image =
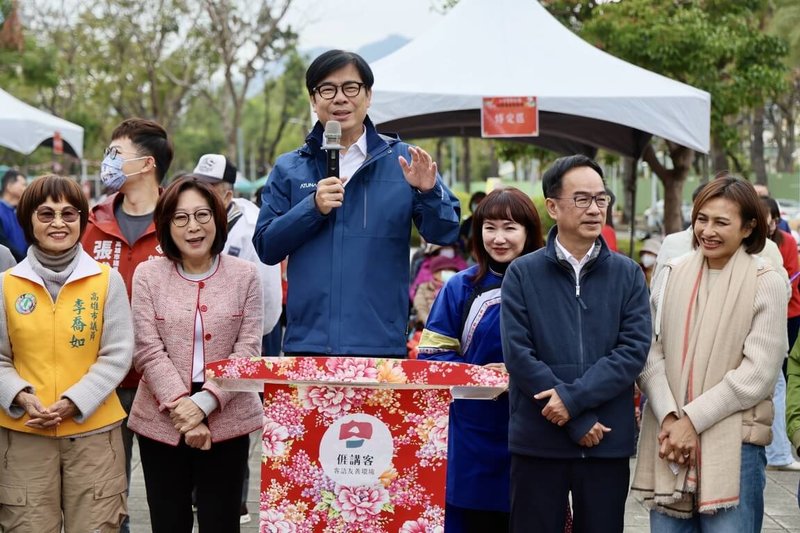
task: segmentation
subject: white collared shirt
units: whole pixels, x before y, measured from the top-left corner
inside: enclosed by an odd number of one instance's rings
[[[362,134],[356,142],[347,149],[344,153],[340,152],[340,160],[339,164],[340,170],[340,176],[348,178],[344,183],[345,187],[350,180],[349,179],[361,166],[365,162],[367,155],[367,148],[366,129],[364,128]]]
[[[564,247],[556,235],[556,244],[564,256],[567,262],[569,262],[575,272],[576,286],[579,286],[580,282],[580,272],[592,255],[596,242],[592,244],[592,245],[582,259],[579,261]]]

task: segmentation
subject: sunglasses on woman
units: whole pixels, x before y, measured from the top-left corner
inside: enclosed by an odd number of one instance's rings
[[[49,207],[38,207],[35,212],[38,220],[43,223],[50,223],[54,221],[57,216],[65,223],[72,223],[78,221],[81,211],[73,207],[65,207],[64,209],[57,211]]]

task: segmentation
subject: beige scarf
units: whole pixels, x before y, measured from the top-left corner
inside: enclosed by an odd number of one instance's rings
[[[667,380],[682,417],[684,406],[720,382],[727,372],[738,367],[743,359],[743,346],[752,322],[758,270],[757,260],[740,248],[728,262],[710,287],[709,270],[703,254],[699,250],[673,266],[663,291],[663,301],[658,310],[661,331],[654,344],[661,343]],[[657,506],[661,512],[678,517],[690,517],[694,511],[709,512],[738,505],[742,436],[742,418],[741,411],[725,418],[701,433],[696,468],[681,467],[675,476],[667,461],[659,458],[657,438],[660,428],[651,408],[646,410],[643,418],[638,457],[632,491],[650,507]]]

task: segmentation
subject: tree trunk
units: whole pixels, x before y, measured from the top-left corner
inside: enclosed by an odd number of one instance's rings
[[[668,169],[659,162],[651,143],[646,147],[642,157],[661,181],[665,189],[664,204],[664,231],[666,235],[683,230],[683,223],[681,211],[683,186],[690,170],[695,153],[690,149],[674,143],[666,142],[672,162],[672,168]]]
[[[623,219],[631,225],[635,225],[635,203],[636,181],[636,159],[625,157],[623,160],[623,173],[624,201],[625,209],[623,213]]]
[[[462,170],[465,192],[470,193],[472,176],[471,169],[471,164],[470,141],[469,137],[463,137],[462,140],[463,151],[462,158]]]
[[[712,167],[714,174],[724,170],[729,170],[729,167],[724,147],[718,138],[714,135],[711,136],[711,151]]]
[[[499,164],[496,153],[496,147],[494,142],[489,142],[489,160],[488,177],[499,177]]]
[[[753,111],[751,118],[751,138],[750,151],[751,163],[755,176],[755,182],[767,186],[767,173],[764,155],[764,142],[763,138],[764,128],[764,105],[757,105]]]

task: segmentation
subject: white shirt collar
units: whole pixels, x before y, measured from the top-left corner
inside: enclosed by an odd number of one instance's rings
[[[592,255],[596,242],[594,242],[582,259],[579,262],[562,244],[556,234],[556,245],[564,256],[566,261],[569,262],[576,274],[576,279],[579,279],[580,271]]]

